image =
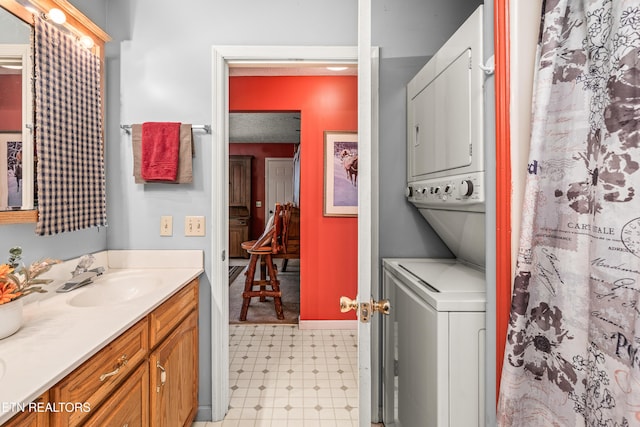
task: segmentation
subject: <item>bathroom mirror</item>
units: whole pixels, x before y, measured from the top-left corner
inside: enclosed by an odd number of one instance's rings
[[[35,128],[37,112],[34,106],[38,100],[46,100],[57,95],[41,89],[36,98],[33,74],[34,65],[32,43],[34,36],[34,13],[46,19],[46,13],[54,8],[61,10],[67,20],[62,24],[57,24],[60,31],[78,39],[101,62],[99,80],[102,106],[104,98],[104,47],[111,37],[66,0],[0,0],[0,76],[11,73],[14,85],[20,85],[20,97],[16,93],[12,97],[21,105],[11,104],[12,114],[6,115],[8,99],[0,85],[0,224],[25,223],[35,223],[45,217],[42,200],[38,195],[36,171],[36,160],[37,154],[35,136],[41,138],[43,133],[36,135]],[[12,66],[22,66],[22,71],[12,70],[1,64]],[[14,118],[7,124],[3,124],[10,117],[20,116],[19,122]],[[101,126],[97,131],[104,136],[104,130]],[[50,127],[57,128],[56,122],[52,122]],[[87,39],[93,43],[87,44]]]
[[[0,211],[24,211],[34,209],[34,165],[33,156],[34,140],[31,130],[33,123],[32,71],[33,73],[31,44],[33,27],[3,8],[0,8]],[[20,218],[24,218],[25,212],[21,212]]]

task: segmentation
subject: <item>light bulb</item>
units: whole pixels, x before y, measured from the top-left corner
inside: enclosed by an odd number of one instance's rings
[[[91,49],[94,45],[94,41],[91,37],[87,35],[82,35],[79,40],[82,46],[83,46],[88,49]]]
[[[60,25],[65,23],[66,21],[66,17],[63,11],[59,9],[55,8],[53,8],[49,10],[48,16],[51,21],[55,23]]]
[[[326,68],[329,70],[332,71],[343,71],[347,69],[349,67],[341,66],[331,66]]]

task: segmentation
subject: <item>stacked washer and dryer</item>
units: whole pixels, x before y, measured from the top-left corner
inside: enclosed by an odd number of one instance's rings
[[[456,259],[383,259],[383,295],[389,299],[393,308],[383,322],[383,379],[384,387],[383,420],[386,427],[464,427],[484,425],[484,376],[486,285],[485,274],[485,201],[483,127],[483,11],[481,5],[408,84],[407,186],[406,195],[455,255]]]

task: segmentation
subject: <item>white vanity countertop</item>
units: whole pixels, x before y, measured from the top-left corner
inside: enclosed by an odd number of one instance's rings
[[[48,293],[25,297],[24,324],[14,335],[0,340],[0,425],[12,417],[17,405],[33,401],[118,336],[203,272],[203,252],[199,250],[133,250],[129,251],[106,251],[94,254],[96,260],[90,268],[101,266],[106,268],[104,275],[96,279],[94,283],[67,293],[55,293],[56,289],[69,279],[78,259],[70,260],[55,266],[41,277],[55,279],[47,287]],[[141,294],[123,302],[106,302],[97,306],[81,307],[72,305],[72,299],[79,297],[86,292],[92,293],[109,274],[152,277],[153,284],[147,286]]]

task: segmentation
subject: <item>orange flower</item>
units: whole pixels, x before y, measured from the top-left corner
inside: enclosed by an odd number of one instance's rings
[[[20,292],[16,292],[17,288],[15,284],[8,282],[0,282],[0,304],[8,303],[22,294]]]
[[[0,279],[4,279],[6,276],[8,274],[13,272],[13,268],[7,264],[1,264],[0,267]]]

